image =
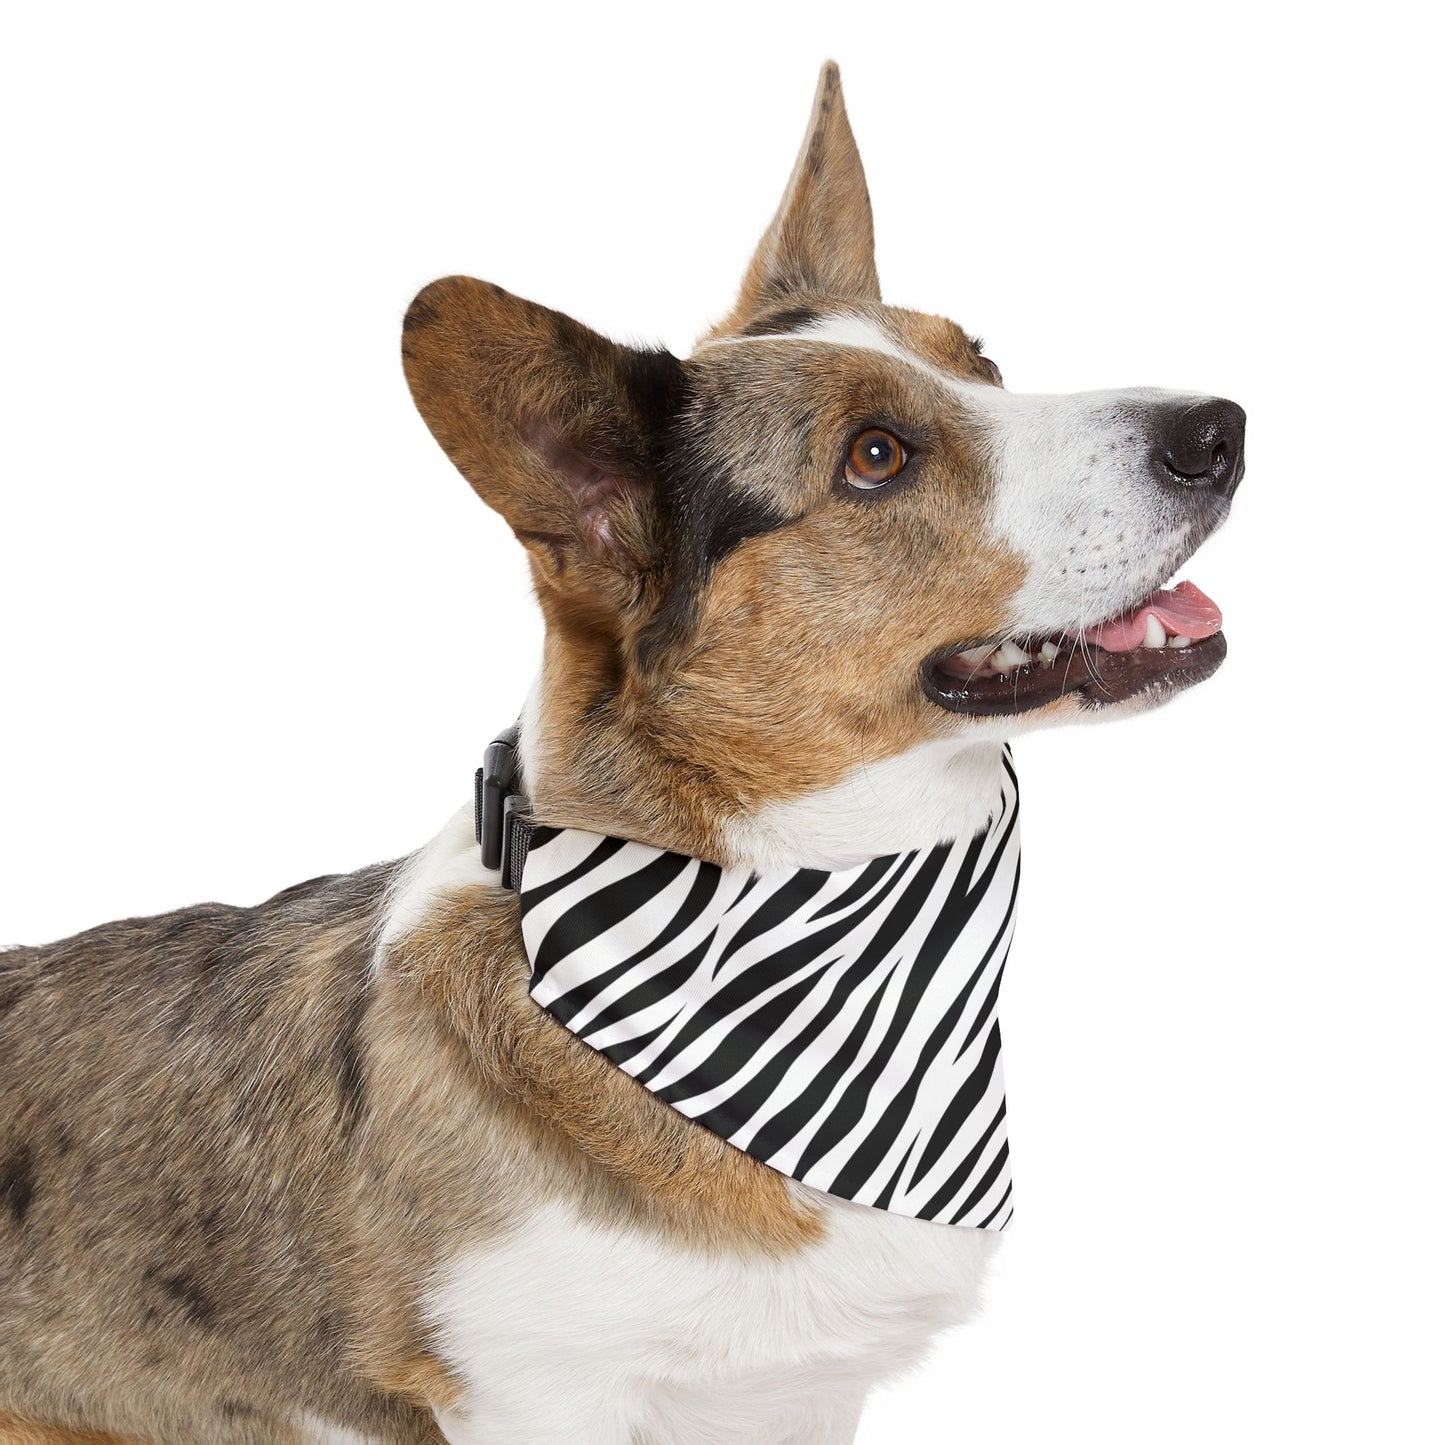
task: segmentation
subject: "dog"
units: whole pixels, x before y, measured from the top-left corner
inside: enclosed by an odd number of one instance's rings
[[[299,884],[252,908],[203,905],[0,956],[0,1442],[449,1442],[453,1445],[837,1445],[853,1439],[869,1387],[919,1358],[938,1331],[970,1318],[997,1234],[873,1209],[791,1180],[689,1120],[561,1026],[531,999],[516,896],[482,860],[466,809],[432,842],[404,860]],[[568,317],[477,280],[456,276],[426,286],[404,317],[403,367],[419,412],[451,460],[525,547],[546,626],[543,664],[519,725],[523,775],[535,818],[747,869],[835,869],[977,833],[997,795],[1001,744],[1027,729],[1141,712],[1211,675],[1226,651],[1217,612],[1197,588],[1160,589],[1225,517],[1243,472],[1244,412],[1228,400],[1148,389],[1014,396],[977,342],[949,320],[884,305],[875,268],[869,195],[834,65],[827,65],[783,201],[749,265],[735,306],[687,358],[614,343]]]

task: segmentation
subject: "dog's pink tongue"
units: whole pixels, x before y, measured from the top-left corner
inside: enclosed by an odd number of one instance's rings
[[[1131,651],[1143,644],[1149,618],[1156,616],[1167,634],[1185,636],[1195,641],[1218,633],[1222,626],[1222,614],[1217,605],[1194,584],[1186,581],[1171,590],[1160,590],[1147,599],[1134,613],[1096,625],[1083,633],[1085,640],[1111,652]]]

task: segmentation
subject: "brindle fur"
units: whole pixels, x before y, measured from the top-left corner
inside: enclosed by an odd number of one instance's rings
[[[371,1421],[398,1441],[435,1439],[424,1412],[383,1393],[352,1361],[402,1353],[408,1343],[369,1334],[361,1262],[370,1247],[356,1205],[385,1145],[369,1090],[371,932],[392,867],[299,885],[252,909],[205,905],[154,918],[108,924],[52,946],[7,952],[0,974],[10,1006],[0,1024],[0,1172],[14,1179],[0,1233],[0,1391],[21,1416],[166,1440],[267,1441],[292,1438],[285,1422],[300,1409]]]
[[[821,1223],[779,1177],[688,1122],[575,1039],[529,1001],[514,896],[480,888],[454,893],[377,968],[373,943],[396,867],[304,883],[253,909],[211,905],[105,927],[0,959],[0,1413],[0,1442],[136,1440],[251,1445],[302,1438],[292,1423],[305,1413],[394,1443],[438,1440],[429,1407],[449,1404],[454,1387],[433,1355],[419,1305],[431,1269],[549,1199],[704,1248],[785,1253],[817,1237]],[[615,345],[571,320],[479,281],[455,277],[426,288],[407,314],[403,358],[417,404],[442,445],[528,548],[548,635],[534,749],[536,808],[549,819],[721,858],[728,819],[836,780],[860,758],[890,755],[951,726],[896,666],[963,635],[989,633],[1021,575],[1019,559],[979,542],[986,479],[966,437],[932,431],[933,383],[868,356],[797,344],[705,345],[689,361]],[[871,317],[960,378],[997,379],[953,323],[883,307],[873,268],[871,214],[834,67],[827,67],[789,191],[716,338],[775,334],[841,308]],[[927,434],[929,461],[911,476],[912,505],[884,509],[838,485],[849,430],[874,420]]]

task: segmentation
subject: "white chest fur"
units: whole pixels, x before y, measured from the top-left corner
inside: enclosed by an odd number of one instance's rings
[[[999,1235],[918,1221],[821,1197],[828,1228],[823,1242],[777,1260],[695,1252],[663,1238],[590,1223],[561,1205],[547,1205],[520,1221],[507,1239],[449,1263],[427,1302],[445,1356],[467,1385],[463,1406],[439,1419],[448,1440],[463,1445],[494,1441],[557,1445],[838,1445],[853,1439],[864,1393],[873,1384],[916,1360],[939,1330],[965,1320],[976,1307],[980,1280]]]

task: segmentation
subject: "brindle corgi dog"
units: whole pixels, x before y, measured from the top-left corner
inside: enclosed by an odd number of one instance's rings
[[[915,1219],[829,1197],[771,1170],[663,1103],[532,1002],[516,897],[482,863],[467,812],[405,860],[300,884],[251,908],[207,904],[0,957],[0,1440],[7,1442],[452,1442],[458,1445],[665,1445],[851,1441],[868,1387],[919,1356],[934,1333],[969,1316],[996,1233]],[[838,868],[977,831],[997,795],[1001,742],[1026,728],[1139,711],[1210,675],[1225,654],[1217,613],[1197,589],[1158,590],[1226,514],[1242,472],[1243,413],[1230,401],[1149,389],[1019,397],[954,322],[884,305],[875,271],[869,196],[833,65],[827,65],[786,195],[748,268],[736,305],[687,358],[625,346],[492,284],[456,276],[425,287],[406,315],[402,356],[415,403],[452,461],[526,548],[547,631],[541,672],[521,719],[521,757],[536,818],[750,868]]]

